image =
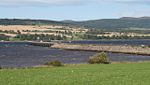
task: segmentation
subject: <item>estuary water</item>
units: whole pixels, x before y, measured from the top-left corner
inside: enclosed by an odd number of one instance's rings
[[[58,60],[64,63],[69,64],[74,64],[87,63],[89,57],[95,54],[96,54],[96,52],[78,51],[73,51],[57,49],[53,49],[46,47],[41,47],[29,45],[28,43],[20,42],[0,42],[0,66],[5,68],[10,67],[30,67],[39,65],[43,65],[45,62],[49,61]],[[129,54],[115,53],[107,53],[107,54],[109,57],[110,61],[124,62],[128,61],[133,62],[144,61],[148,61],[150,60],[150,56],[138,55]]]

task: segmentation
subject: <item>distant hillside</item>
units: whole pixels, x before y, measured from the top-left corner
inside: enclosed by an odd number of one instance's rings
[[[83,26],[88,28],[92,28],[105,29],[112,29],[129,28],[133,27],[138,28],[146,28],[150,29],[150,17],[133,18],[131,17],[122,17],[124,18],[116,19],[107,19],[93,20],[86,21],[76,22],[75,21],[73,22],[74,21],[69,22],[65,22],[67,23],[79,26]]]
[[[89,28],[103,29],[110,30],[129,28],[133,27],[134,28],[141,28],[141,29],[143,28],[150,29],[150,17],[142,17],[138,18],[128,17],[122,17],[124,18],[116,19],[103,19],[97,20],[81,21],[74,21],[70,20],[58,21],[44,20],[40,20],[24,19],[0,19],[0,25],[60,25],[79,26]]]
[[[47,20],[39,20],[25,19],[0,19],[0,25],[66,25],[62,22],[55,21]]]

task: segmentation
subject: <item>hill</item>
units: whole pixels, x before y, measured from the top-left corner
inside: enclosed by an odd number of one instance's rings
[[[102,19],[96,20],[80,21],[76,21],[68,20],[60,21],[44,20],[40,20],[24,19],[0,19],[0,25],[61,25],[74,26],[78,26],[88,28],[94,28],[98,29],[113,30],[119,29],[132,28],[137,28],[144,29],[142,28],[150,29],[150,17],[142,17],[138,18],[130,17],[122,17],[124,18],[114,19]]]
[[[76,21],[72,22],[74,21],[70,22],[65,22],[73,25],[82,26],[83,26],[87,28],[91,28],[104,29],[110,29],[108,30],[113,29],[111,30],[115,29],[128,28],[133,28],[131,27],[136,28],[146,28],[150,29],[150,17],[142,17],[138,18],[126,17],[122,17],[124,18],[116,19],[107,19],[93,20],[86,21],[74,22]]]
[[[0,25],[65,25],[65,23],[57,21],[47,20],[39,20],[25,19],[0,19]]]

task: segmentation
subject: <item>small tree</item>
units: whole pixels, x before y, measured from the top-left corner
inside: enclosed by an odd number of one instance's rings
[[[102,52],[100,53],[99,53],[89,58],[88,63],[93,64],[109,64],[110,63],[107,55],[105,54],[107,53]]]

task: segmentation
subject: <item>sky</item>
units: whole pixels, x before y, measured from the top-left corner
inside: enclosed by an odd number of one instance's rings
[[[38,19],[55,20],[59,21],[64,20],[72,20],[81,21],[86,20],[105,19],[111,18],[130,17],[137,17],[150,16],[150,0],[0,0],[0,18],[9,18],[14,19],[12,18],[27,19]]]

